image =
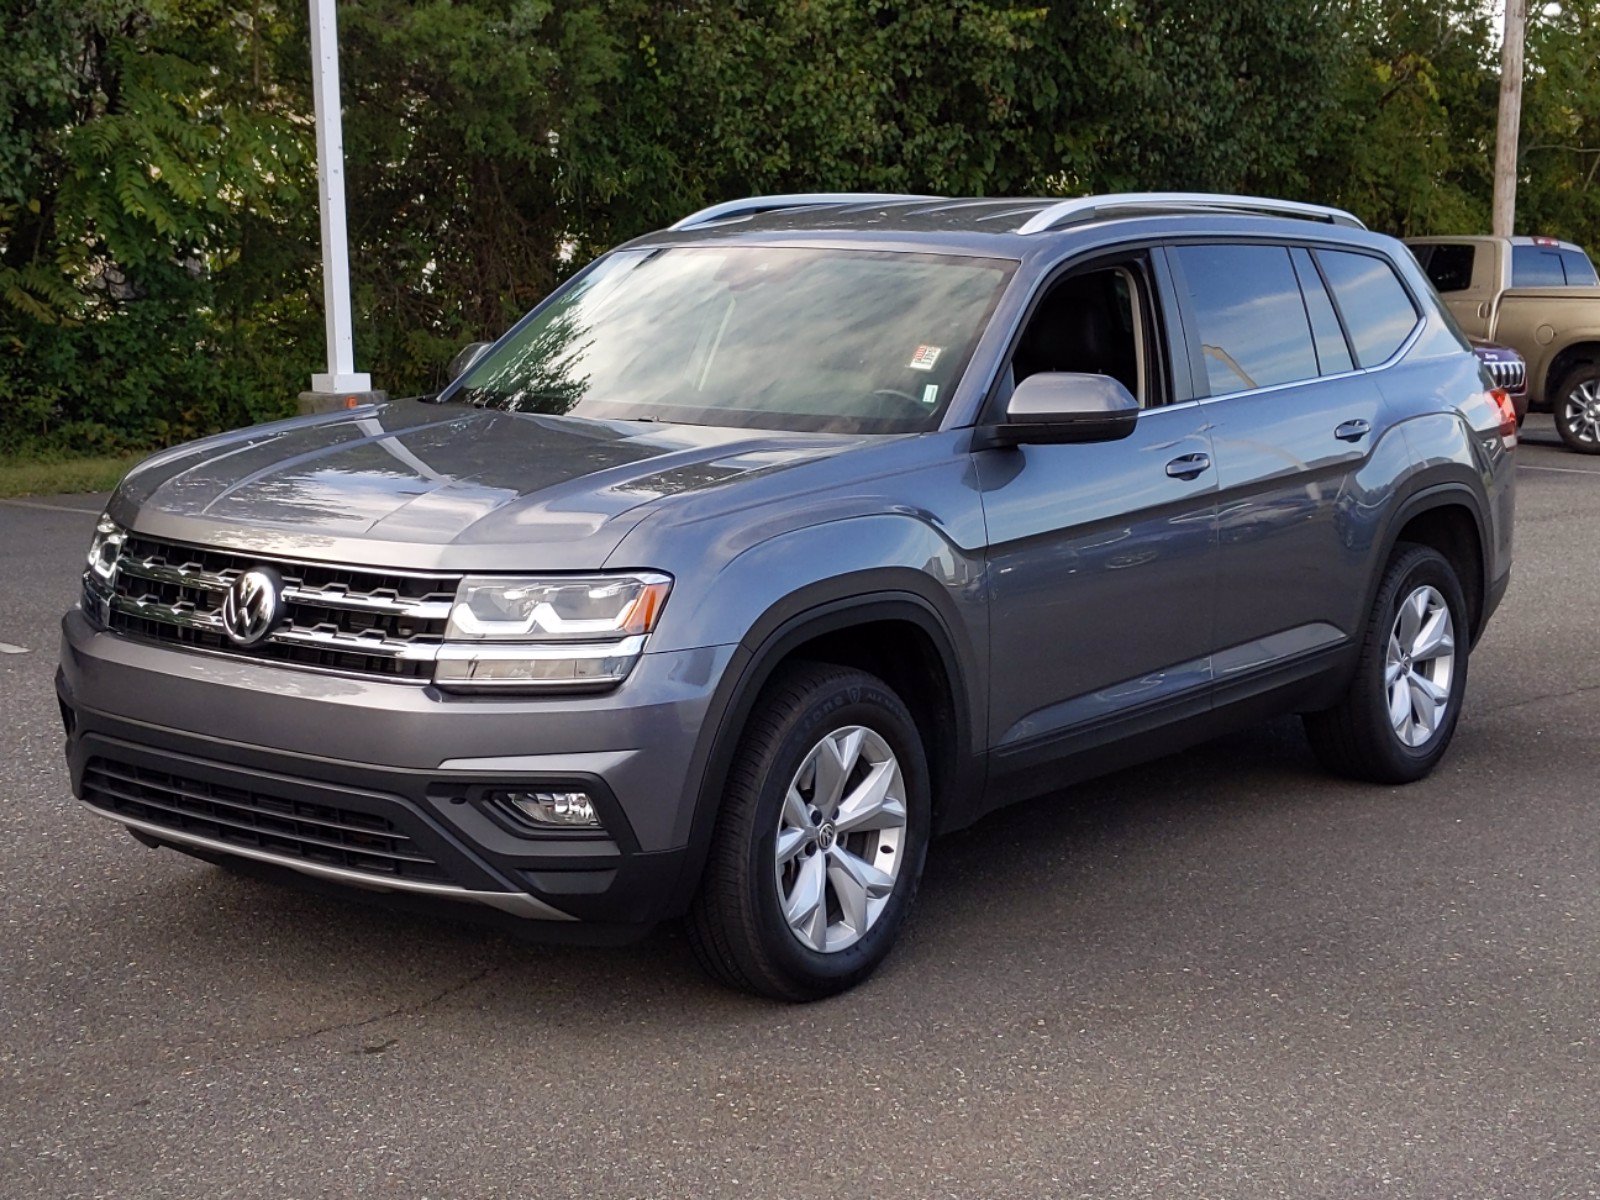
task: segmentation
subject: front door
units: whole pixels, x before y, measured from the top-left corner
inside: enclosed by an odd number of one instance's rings
[[[1110,737],[1138,713],[1168,713],[1186,700],[1202,702],[1210,675],[1208,655],[1212,625],[1216,479],[1205,412],[1172,388],[1170,346],[1148,262],[1134,261],[1068,277],[1044,296],[1024,332],[1013,359],[1019,377],[1040,370],[1094,371],[1118,378],[1146,405],[1133,434],[1121,441],[1073,445],[1040,445],[977,452],[975,459],[989,538],[988,597],[991,608],[991,745],[1000,769],[1023,767]]]

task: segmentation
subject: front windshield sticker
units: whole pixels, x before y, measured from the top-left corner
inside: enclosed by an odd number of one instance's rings
[[[934,368],[943,347],[927,345],[919,345],[908,364],[908,368],[921,371],[930,371]]]
[[[921,402],[926,406],[931,407],[936,404],[939,391],[939,386],[936,384],[929,384],[924,387],[921,398]]]

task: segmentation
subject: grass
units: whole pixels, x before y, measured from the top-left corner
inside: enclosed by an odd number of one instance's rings
[[[69,493],[110,491],[142,455],[93,457],[50,461],[18,459],[0,459],[0,498]]]

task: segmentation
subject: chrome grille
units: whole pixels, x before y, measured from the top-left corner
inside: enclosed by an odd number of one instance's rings
[[[423,682],[429,677],[461,576],[396,572],[288,560],[221,549],[195,547],[129,534],[120,552],[110,596],[102,610],[108,627],[134,637],[308,668]],[[260,644],[242,649],[224,633],[220,610],[225,591],[241,573],[262,563],[272,565],[284,578],[285,621]]]
[[[280,798],[96,757],[86,763],[81,794],[86,802],[111,813],[194,836],[284,858],[297,859],[380,877],[437,882],[449,881],[443,868],[413,843],[412,839],[384,817],[324,804]]]
[[[1502,361],[1485,362],[1496,385],[1509,392],[1520,392],[1525,388],[1526,365],[1522,360]]]

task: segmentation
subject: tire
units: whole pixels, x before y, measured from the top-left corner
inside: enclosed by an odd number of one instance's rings
[[[1556,428],[1563,441],[1570,449],[1587,454],[1600,454],[1600,363],[1582,363],[1563,376],[1553,395],[1552,404]]]
[[[1332,773],[1377,783],[1404,784],[1422,779],[1439,763],[1453,737],[1465,691],[1471,633],[1462,589],[1451,563],[1431,547],[1401,543],[1390,558],[1365,628],[1358,664],[1346,694],[1334,708],[1302,716],[1308,739],[1320,763]],[[1423,634],[1440,608],[1448,615],[1450,648],[1429,647]],[[1418,636],[1402,647],[1411,626],[1401,624],[1403,605],[1421,595],[1428,599],[1425,615],[1418,620]],[[1426,699],[1429,692],[1446,696],[1441,708],[1432,706]],[[1408,710],[1408,717],[1396,717],[1390,703]],[[1401,660],[1396,666],[1391,650],[1391,637]]]
[[[748,721],[732,763],[704,874],[686,924],[691,946],[700,964],[715,979],[729,987],[784,1001],[811,1001],[842,992],[864,980],[885,959],[915,899],[931,829],[931,803],[925,750],[910,712],[884,681],[857,669],[801,662],[780,668],[763,691]],[[850,759],[854,764],[840,781],[844,798],[829,810],[827,781],[839,777],[837,764]],[[863,819],[873,795],[887,794],[875,818]],[[807,900],[819,891],[823,899],[820,917]],[[876,792],[863,785],[868,776],[885,786]]]

